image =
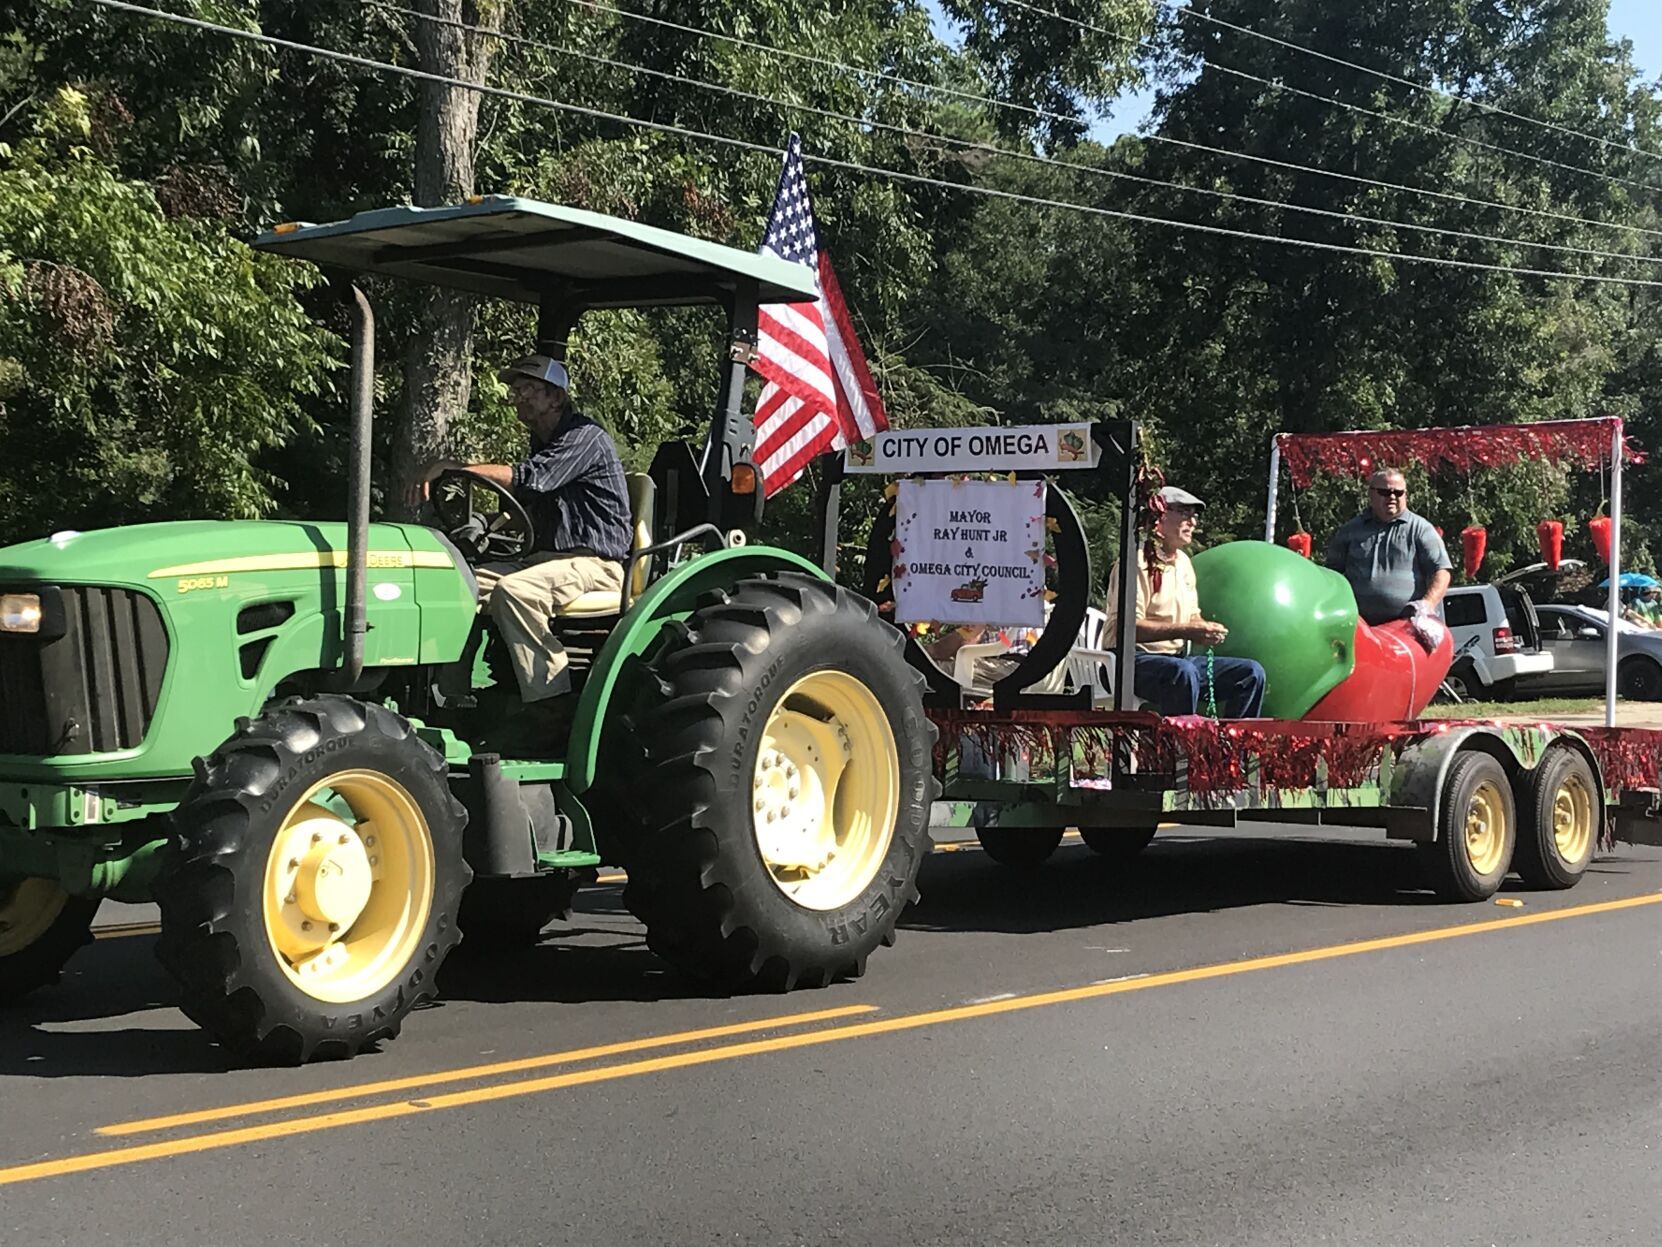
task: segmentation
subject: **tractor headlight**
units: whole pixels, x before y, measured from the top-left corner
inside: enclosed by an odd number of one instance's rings
[[[38,633],[41,627],[43,615],[40,597],[35,594],[14,594],[0,595],[0,632],[15,633]]]

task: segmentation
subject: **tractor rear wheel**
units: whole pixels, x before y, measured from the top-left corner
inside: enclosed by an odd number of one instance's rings
[[[744,581],[705,596],[686,622],[666,625],[608,731],[605,757],[611,855],[629,870],[624,900],[646,926],[649,947],[681,970],[724,987],[786,990],[860,976],[872,949],[891,942],[900,914],[917,896],[916,875],[928,851],[934,729],[922,710],[922,680],[904,660],[904,639],[866,599],[809,576],[785,573]]]
[[[444,759],[415,736],[406,720],[384,708],[333,695],[280,702],[253,721],[241,721],[237,733],[197,767],[197,776],[174,815],[175,833],[156,890],[162,926],[157,955],[182,985],[182,1009],[228,1048],[253,1061],[290,1064],[351,1054],[396,1036],[407,1013],[434,993],[438,968],[458,940],[457,908],[470,874],[462,856],[463,809],[450,792]]]
[[[81,947],[91,941],[90,926],[100,904],[98,897],[74,897],[53,879],[0,877],[0,1006],[9,1005],[36,989],[56,982],[65,963]]]

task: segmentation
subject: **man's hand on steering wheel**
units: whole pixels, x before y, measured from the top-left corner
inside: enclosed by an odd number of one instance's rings
[[[430,468],[427,481],[420,487],[424,499],[428,502],[441,528],[472,565],[523,558],[535,548],[534,523],[512,490],[489,477],[452,461],[439,461]],[[489,490],[499,503],[495,513],[487,515],[472,509],[472,491],[477,486]]]

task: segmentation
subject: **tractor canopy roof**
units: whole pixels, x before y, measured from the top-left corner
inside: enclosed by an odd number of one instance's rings
[[[335,224],[285,224],[256,238],[256,248],[311,261],[322,267],[383,274],[415,282],[465,290],[492,297],[537,304],[549,297],[591,308],[728,303],[739,287],[755,282],[760,303],[810,302],[818,298],[812,274],[805,266],[590,211],[510,196],[481,196],[461,205],[433,208],[402,206],[362,212]]]

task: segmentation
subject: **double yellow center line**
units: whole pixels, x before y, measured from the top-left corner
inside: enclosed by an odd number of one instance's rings
[[[1661,893],[1479,922],[952,1007],[933,1011],[831,1026],[531,1078],[197,1134],[0,1169],[0,1185],[9,1185],[515,1098],[568,1088],[849,1040],[875,1037],[1032,1009],[1329,960],[1661,904]],[[677,1045],[697,1043],[755,1031],[830,1022],[877,1011],[874,1005],[849,1006],[627,1041],[552,1054],[220,1107],[105,1126],[100,1135],[127,1136],[496,1076]]]

